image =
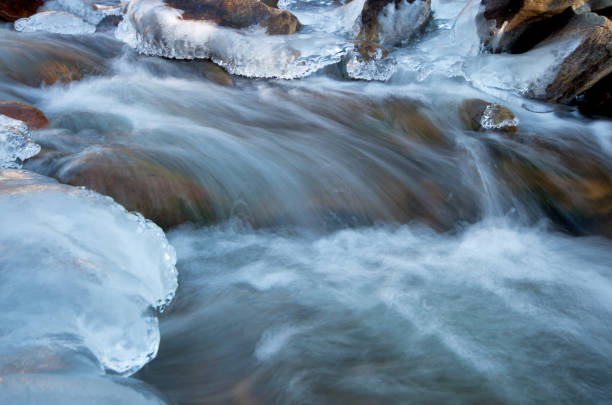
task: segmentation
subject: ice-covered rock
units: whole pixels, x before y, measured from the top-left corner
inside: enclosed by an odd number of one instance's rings
[[[263,27],[254,26],[243,29],[236,29],[217,25],[214,21],[183,19],[181,10],[166,6],[161,0],[132,0],[127,8],[126,14],[115,33],[117,38],[124,41],[141,53],[179,59],[210,59],[226,69],[229,73],[252,77],[264,77],[290,79],[307,76],[327,65],[337,63],[352,45],[346,41],[331,36],[327,33],[314,33],[306,35],[268,35]]]
[[[25,123],[0,114],[0,169],[7,168],[20,168],[23,161],[37,154],[40,150],[40,146],[30,139],[30,131]]]
[[[14,23],[16,31],[25,32],[45,31],[52,33],[72,35],[81,35],[95,33],[95,26],[72,14],[61,11],[45,11],[34,15],[28,18],[19,19]]]
[[[361,15],[361,30],[359,34],[359,39],[385,43],[395,43],[409,40],[414,34],[420,31],[429,20],[431,16],[431,0],[367,0],[364,5]]]
[[[177,287],[177,275],[175,267],[175,253],[160,228],[140,216],[129,213],[110,198],[84,189],[59,184],[55,180],[26,171],[6,170],[0,172],[0,274],[2,281],[0,304],[9,310],[0,313],[0,371],[14,367],[16,354],[21,373],[65,372],[83,369],[99,373],[101,367],[120,374],[132,374],[156,355],[160,338],[155,310],[162,308],[170,302]]]
[[[519,120],[510,109],[498,104],[489,102],[479,99],[467,99],[460,105],[460,112],[465,123],[469,128],[475,130],[511,132],[518,131]]]
[[[394,60],[388,59],[389,51],[383,47],[374,43],[367,41],[355,41],[355,48],[348,53],[343,62],[343,67],[348,77],[353,79],[387,81],[394,72]]]

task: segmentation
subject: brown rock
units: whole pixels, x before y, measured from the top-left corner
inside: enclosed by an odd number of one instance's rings
[[[545,214],[560,228],[573,234],[597,234],[612,238],[612,179],[609,166],[602,155],[596,155],[597,150],[589,150],[579,145],[564,146],[548,143],[538,136],[538,142],[522,153],[502,151],[498,157],[496,166],[500,171],[500,177],[521,201],[534,201]],[[546,159],[540,158],[546,155]]]
[[[498,104],[492,103],[479,99],[466,99],[460,106],[460,113],[463,120],[467,127],[476,131],[489,131],[518,132],[518,120],[512,111],[505,107]]]
[[[592,87],[582,94],[578,96],[574,102],[582,113],[591,116],[603,116],[612,117],[612,74],[610,74],[598,82]]]
[[[567,103],[590,88],[603,78],[612,73],[612,21],[606,18],[593,13],[585,13],[573,17],[568,25],[539,45],[541,47],[556,43],[562,44],[566,42],[579,40],[580,44],[561,63],[554,78],[548,82],[544,93],[536,96],[549,101],[561,103]]]
[[[34,107],[26,104],[14,101],[0,101],[0,114],[2,114],[26,123],[30,129],[40,129],[50,125],[45,115],[41,111]]]
[[[58,83],[68,83],[75,80],[79,80],[87,74],[99,74],[105,71],[114,51],[112,43],[108,46],[101,39],[99,44],[94,45],[110,52],[102,54],[76,44],[70,44],[62,39],[54,38],[39,38],[33,40],[19,33],[6,32],[0,38],[0,69],[9,78],[17,82],[30,86],[50,85]]]
[[[573,14],[572,10],[584,5],[584,0],[526,0],[522,1],[508,0],[481,0],[484,7],[483,14],[478,17],[479,25],[479,33],[483,44],[493,51],[520,53],[527,51],[549,35],[562,27]]]
[[[3,20],[11,22],[15,21],[21,18],[25,18],[35,14],[39,7],[43,6],[44,0],[0,0],[0,20]]]
[[[239,29],[258,24],[266,29],[267,33],[271,35],[284,35],[296,33],[302,26],[298,19],[293,14],[286,10],[281,10],[269,6],[257,0],[164,0],[168,6],[184,11],[181,18],[191,20],[210,20],[221,26],[225,26]]]
[[[164,167],[153,161],[142,152],[127,149],[123,147],[109,147],[84,152],[78,161],[71,160],[65,167],[61,167],[54,175],[59,181],[76,186],[83,186],[100,193],[112,197],[130,211],[136,211],[164,228],[175,226],[189,221],[198,222],[210,220],[213,216],[208,193],[201,185],[187,174]]]

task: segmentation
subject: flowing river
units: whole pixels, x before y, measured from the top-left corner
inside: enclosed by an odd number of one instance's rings
[[[386,66],[355,67],[354,76],[385,81],[349,80],[338,63],[345,46],[346,9],[340,13],[333,1],[281,1],[307,28],[292,46],[306,56],[298,63],[283,63],[277,36],[228,49],[217,62],[235,75],[230,76],[209,61],[168,59],[136,53],[128,28],[77,36],[14,31],[10,25],[0,26],[0,99],[25,101],[45,112],[51,127],[30,133],[43,150],[20,169],[0,170],[0,304],[0,404],[238,404],[607,403],[612,394],[612,121],[585,117],[574,109],[534,102],[522,96],[523,84],[542,58],[555,57],[557,51],[518,58],[478,53],[470,23],[473,10],[463,1],[433,1],[434,19],[420,39],[394,51]],[[520,123],[518,134],[467,130],[460,113],[462,101],[475,98],[495,101],[513,110]],[[30,83],[41,63],[51,60],[78,67],[83,77],[70,77],[69,83]],[[153,222],[129,212],[104,194],[114,190],[117,203],[135,193]],[[97,170],[107,174],[96,193],[74,186]],[[168,195],[182,195],[182,209],[175,220],[164,205]],[[54,76],[75,74],[44,65]],[[214,43],[220,49],[236,38],[230,36]],[[283,80],[260,77],[277,69]]]

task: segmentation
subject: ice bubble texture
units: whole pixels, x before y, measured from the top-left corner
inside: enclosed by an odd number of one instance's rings
[[[29,129],[25,123],[0,114],[0,169],[5,168],[20,168],[22,161],[36,155],[40,150],[40,146],[31,140]]]
[[[84,189],[62,185],[51,179],[25,171],[0,170],[0,281],[0,304],[5,309],[0,316],[0,372],[16,368],[13,357],[18,353],[18,372],[25,373],[72,371],[85,358],[99,373],[102,369],[127,376],[136,371],[156,355],[160,339],[156,310],[161,310],[171,301],[177,288],[176,255],[161,229],[141,216],[130,213],[111,199]]]

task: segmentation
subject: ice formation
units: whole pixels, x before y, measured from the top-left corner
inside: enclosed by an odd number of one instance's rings
[[[0,170],[0,273],[3,291],[0,302],[6,310],[0,316],[0,370],[10,369],[18,356],[19,364],[30,364],[23,372],[27,373],[72,371],[84,368],[96,370],[104,369],[126,375],[135,372],[156,355],[160,338],[155,310],[164,308],[173,297],[177,284],[174,249],[170,246],[160,228],[138,215],[129,213],[111,199],[87,190],[59,184],[55,180],[25,171]]]
[[[292,79],[306,76],[329,64],[338,63],[350,47],[345,41],[331,38],[327,35],[304,34],[270,36],[256,26],[241,30],[222,27],[208,21],[180,20],[180,10],[165,6],[161,0],[133,0],[129,5],[125,16],[116,32],[117,38],[124,41],[141,53],[179,59],[211,59],[231,73],[251,77],[262,77]]]
[[[23,32],[27,32],[44,31],[57,34],[78,35],[90,34],[95,32],[95,26],[72,14],[62,11],[44,11],[36,14],[28,18],[24,18],[20,19],[15,22],[15,30]]]
[[[30,131],[25,123],[0,114],[0,169],[7,168],[21,168],[21,162],[37,154],[40,150],[40,146],[30,139]]]

